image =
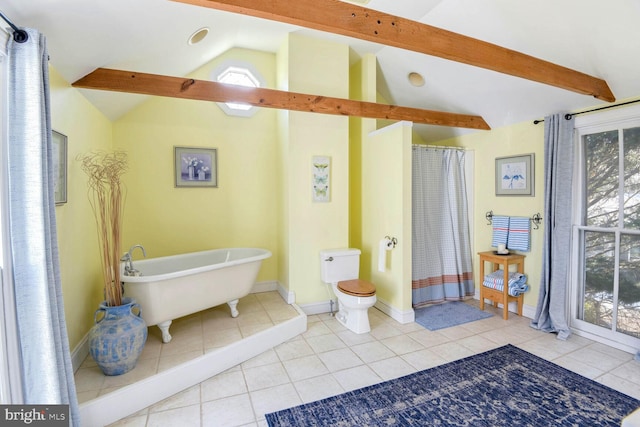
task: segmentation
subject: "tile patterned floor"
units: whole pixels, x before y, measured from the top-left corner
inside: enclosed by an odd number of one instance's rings
[[[370,309],[371,333],[358,335],[347,330],[328,314],[309,316],[307,332],[239,365],[116,423],[111,426],[157,427],[166,426],[266,426],[265,413],[320,399],[432,367],[510,343],[603,384],[640,399],[640,363],[633,360],[633,355],[574,335],[567,341],[558,341],[553,334],[546,334],[529,328],[529,319],[511,314],[508,321],[501,319],[501,312],[489,306],[496,316],[490,318],[438,331],[429,331],[415,323],[402,325],[375,309]],[[202,334],[202,329],[217,329],[216,337],[207,342],[221,344],[242,336],[241,317],[232,321],[218,314],[194,316],[176,328],[175,339],[182,340],[185,352],[173,354],[164,348],[149,351],[160,354],[156,366],[180,362],[191,352],[206,351],[206,345],[196,346],[188,336]],[[280,312],[283,302],[277,302],[277,293],[252,294],[240,304],[254,306],[256,319],[266,320],[272,317],[270,309]],[[104,381],[97,391],[82,391],[84,397],[105,392],[113,387],[112,381]],[[268,300],[267,318],[258,308]],[[90,382],[79,374],[77,379],[82,387]],[[260,323],[252,323],[252,328],[259,328]],[[235,327],[223,327],[235,323]]]
[[[229,307],[225,304],[188,316],[175,320],[169,329],[174,339],[168,344],[162,344],[160,329],[155,326],[149,327],[149,335],[142,354],[135,369],[123,375],[111,377],[104,376],[91,357],[87,357],[75,374],[76,389],[80,403],[133,383],[202,355],[207,352],[254,334],[277,324],[298,316],[298,312],[291,306],[285,303],[277,292],[267,292],[248,295],[240,300],[238,308],[241,314],[236,318],[231,318]]]

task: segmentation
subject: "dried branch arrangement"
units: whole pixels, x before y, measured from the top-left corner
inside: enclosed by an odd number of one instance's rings
[[[122,304],[123,293],[120,276],[121,231],[122,227],[124,203],[126,190],[121,181],[121,177],[127,170],[127,156],[125,152],[93,152],[78,156],[82,169],[88,175],[88,197],[94,213],[97,227],[104,284],[105,299],[107,306],[117,306]]]

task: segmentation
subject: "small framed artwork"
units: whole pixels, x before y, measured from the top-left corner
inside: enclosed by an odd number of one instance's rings
[[[52,132],[54,172],[54,199],[56,205],[61,205],[67,202],[67,136],[54,130]]]
[[[174,162],[175,168],[174,172],[175,178],[175,187],[218,187],[217,170],[217,148],[174,147]]]
[[[331,158],[327,156],[313,156],[312,161],[312,198],[313,202],[330,202],[330,178]]]
[[[497,158],[495,160],[495,190],[496,196],[534,196],[534,153],[529,154]]]

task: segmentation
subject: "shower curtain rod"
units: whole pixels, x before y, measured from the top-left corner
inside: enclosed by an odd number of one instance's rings
[[[18,26],[14,25],[12,21],[1,11],[0,12],[0,18],[2,18],[13,30],[14,31],[13,36],[15,42],[19,43],[23,43],[27,41],[28,39],[28,35],[26,31],[17,27]]]
[[[416,144],[412,144],[412,148],[420,148],[422,147],[427,148],[446,149],[451,149],[464,151],[467,149],[464,147],[458,147],[446,146],[430,145]]]
[[[574,116],[606,109],[622,106],[635,103],[640,102],[640,99],[635,100],[617,104],[605,106],[589,110],[573,113],[568,113],[563,117],[567,120],[569,120]],[[542,119],[537,119],[533,121],[533,124],[538,124],[545,121]]]

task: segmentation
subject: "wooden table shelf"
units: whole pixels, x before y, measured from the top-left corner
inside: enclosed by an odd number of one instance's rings
[[[478,253],[480,260],[480,309],[484,310],[485,299],[491,300],[496,308],[499,304],[503,304],[503,319],[508,320],[508,303],[513,301],[517,303],[517,311],[518,315],[522,316],[523,302],[523,293],[516,297],[509,295],[508,291],[509,275],[509,265],[516,265],[518,272],[524,274],[524,263],[525,255],[516,254],[500,255],[492,251]],[[502,291],[490,288],[483,285],[485,274],[485,262],[493,263],[491,273],[499,270],[501,265],[504,272],[504,285]]]

